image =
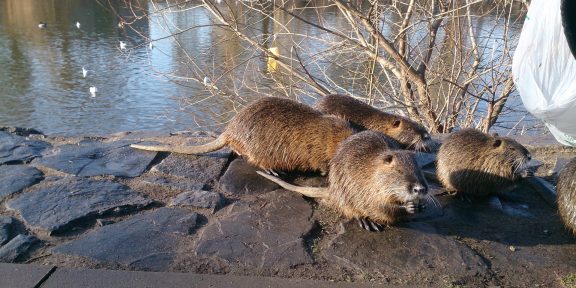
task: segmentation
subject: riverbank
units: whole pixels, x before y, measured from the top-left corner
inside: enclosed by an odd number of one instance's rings
[[[0,132],[0,204],[0,255],[1,261],[68,268],[79,268],[281,277],[378,284],[448,287],[465,286],[533,286],[560,287],[576,278],[576,238],[564,228],[554,208],[524,182],[506,196],[477,203],[470,203],[444,195],[437,195],[439,206],[429,205],[425,213],[380,233],[370,233],[359,228],[355,222],[346,222],[336,214],[313,201],[284,190],[258,176],[253,168],[226,150],[199,156],[149,152],[130,149],[129,144],[144,141],[179,143],[198,143],[214,136],[206,133],[129,132],[103,136],[78,137],[46,136],[30,130],[5,130]],[[552,138],[543,136],[518,138],[543,165],[537,175],[547,176],[559,160],[576,156],[576,149],[559,146]],[[322,186],[323,178],[296,176],[294,182]],[[421,155],[421,164],[430,167],[434,155]],[[431,182],[434,194],[443,192],[437,184]]]

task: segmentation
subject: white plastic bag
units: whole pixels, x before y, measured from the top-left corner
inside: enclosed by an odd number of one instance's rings
[[[571,53],[566,40],[561,22],[560,0],[532,0],[524,23],[517,48],[514,55],[512,69],[514,80],[526,109],[537,118],[544,122],[557,141],[565,145],[576,146],[576,59]]]

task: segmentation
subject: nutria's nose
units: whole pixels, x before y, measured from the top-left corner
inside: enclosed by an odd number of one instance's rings
[[[427,192],[427,188],[424,186],[420,184],[417,184],[413,186],[412,191],[413,193],[418,194],[426,194]]]
[[[529,152],[526,156],[528,159],[529,160],[531,160],[531,155]]]

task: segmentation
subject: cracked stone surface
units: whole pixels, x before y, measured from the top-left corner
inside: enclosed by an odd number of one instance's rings
[[[115,214],[140,209],[154,202],[142,196],[126,186],[106,180],[93,180],[82,178],[70,177],[47,183],[6,203],[6,207],[19,213],[29,227],[45,231],[50,234],[60,232],[80,222],[106,214]]]
[[[51,144],[43,141],[33,140],[29,140],[24,137],[8,133],[4,131],[0,131],[0,164],[13,163],[20,163],[29,161],[41,155],[41,152],[47,148],[51,147]]]
[[[198,215],[183,209],[175,208],[160,208],[154,211],[141,214],[118,223],[107,225],[99,228],[81,238],[54,248],[54,252],[64,254],[72,254],[91,258],[101,262],[118,263],[133,268],[155,271],[164,271],[169,268],[177,251],[180,242],[178,238],[187,237],[196,229]]]
[[[232,161],[224,174],[219,180],[220,187],[224,192],[235,195],[254,194],[261,194],[273,191],[281,187],[273,182],[272,182],[257,174],[255,167],[247,163],[244,159],[239,158]]]
[[[227,164],[230,153],[228,152],[216,152],[202,155],[186,155],[173,153],[164,159],[157,165],[152,168],[152,171],[156,171],[173,176],[185,178],[187,185],[194,185],[194,188],[199,189],[203,189],[206,184],[217,181],[218,178]]]
[[[210,208],[214,209],[220,207],[224,204],[224,199],[220,193],[216,192],[200,190],[196,190],[192,191],[188,191],[180,194],[175,197],[169,202],[169,206],[179,206],[186,207],[186,206],[202,208]]]
[[[43,173],[37,169],[33,167],[21,165],[4,165],[0,167],[0,200],[5,197],[22,190],[42,180],[43,178]]]
[[[130,148],[129,145],[138,142],[125,140],[106,143],[92,140],[86,140],[76,144],[66,144],[44,151],[42,157],[35,160],[34,164],[50,168],[70,174],[83,177],[103,175],[112,175],[122,177],[137,177],[144,171],[156,155],[156,152],[146,151]]]
[[[312,212],[310,205],[299,196],[294,193],[283,190],[277,190],[263,195],[253,202],[239,202],[231,205],[222,219],[210,225],[204,229],[198,241],[196,253],[202,256],[216,257],[232,263],[262,268],[286,268],[301,264],[311,263],[312,259],[305,247],[303,237],[311,231],[313,223],[310,219]]]
[[[40,242],[40,240],[33,236],[20,234],[13,238],[7,243],[0,247],[0,262],[4,262],[9,263],[15,262],[21,257],[29,251],[29,249]]]

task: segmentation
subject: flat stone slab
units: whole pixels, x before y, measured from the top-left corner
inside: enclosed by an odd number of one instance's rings
[[[115,214],[143,208],[154,202],[152,200],[145,198],[138,193],[123,185],[105,180],[93,180],[81,178],[70,177],[47,183],[33,191],[25,193],[6,203],[7,208],[18,212],[29,227],[45,231],[50,234],[61,232],[86,220],[109,214]]]
[[[33,236],[20,234],[13,238],[7,243],[0,247],[0,262],[11,263],[16,262],[20,258],[27,253],[32,246],[40,242],[40,240]]]
[[[459,280],[484,275],[488,272],[488,268],[481,258],[472,250],[458,242],[442,236],[430,225],[423,223],[407,223],[401,227],[389,227],[383,232],[368,232],[360,228],[355,221],[351,221],[344,226],[346,231],[336,236],[322,249],[324,257],[329,261],[350,269],[369,274],[380,273],[390,278],[403,279],[413,278],[416,270],[418,279],[433,279],[440,280],[442,276],[449,276]]]
[[[102,227],[77,240],[53,248],[56,253],[77,255],[87,257],[101,262],[118,263],[133,268],[157,271],[166,271],[172,262],[179,247],[179,238],[188,236],[196,228],[197,214],[183,209],[173,208],[160,208],[152,212],[137,215],[127,220]]]
[[[185,192],[178,195],[170,201],[169,206],[180,206],[185,207],[187,206],[191,207],[206,208],[210,208],[215,209],[223,206],[224,202],[224,199],[220,193],[216,192],[200,190],[194,190]]]
[[[87,140],[76,144],[66,144],[44,151],[42,158],[35,159],[34,164],[50,168],[70,174],[83,177],[103,175],[112,175],[120,177],[137,177],[144,171],[155,157],[157,152],[145,151],[131,148],[129,145],[138,142],[134,140],[125,140],[106,143],[92,140]]]
[[[202,234],[198,240],[196,250],[197,255],[220,258],[230,263],[262,268],[275,268],[279,269],[292,267],[299,264],[312,263],[313,260],[306,249],[303,237],[309,233],[313,227],[313,223],[310,219],[312,212],[311,206],[301,197],[292,192],[281,190],[277,190],[260,196],[255,202],[237,202],[230,206],[221,219],[203,229]]]
[[[42,180],[43,178],[43,173],[36,168],[22,165],[4,165],[0,167],[0,200],[5,197],[22,190]]]
[[[280,186],[273,182],[261,176],[256,173],[257,169],[245,161],[244,159],[239,158],[232,161],[224,174],[220,179],[219,183],[221,190],[227,193],[235,195],[256,194],[261,194],[273,191],[280,188]]]
[[[194,184],[197,189],[202,189],[208,182],[216,182],[218,178],[221,174],[228,161],[230,154],[229,152],[218,152],[199,155],[188,155],[172,153],[158,164],[154,166],[151,170],[178,177],[185,178],[188,184]]]
[[[16,230],[16,220],[13,218],[8,216],[4,216],[0,215],[0,245],[3,245],[13,238]]]
[[[44,277],[50,273],[50,271],[54,266],[27,265],[21,264],[14,264],[0,263],[0,287],[36,287]],[[60,286],[64,288],[64,285]]]
[[[43,141],[33,140],[29,140],[22,136],[14,135],[0,130],[0,164],[13,163],[20,163],[29,161],[36,157],[40,156],[42,151],[47,148],[51,147],[51,144]]]

